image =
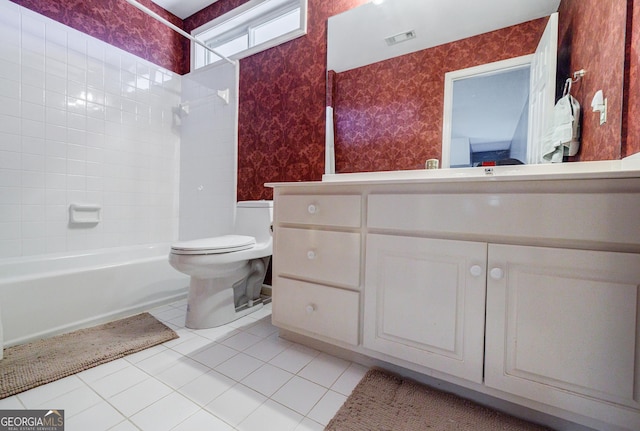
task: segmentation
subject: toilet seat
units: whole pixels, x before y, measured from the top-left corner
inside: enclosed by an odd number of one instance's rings
[[[227,253],[245,250],[253,248],[256,243],[255,238],[250,236],[236,235],[225,235],[223,236],[186,241],[172,244],[171,251],[173,254],[184,255],[195,255],[218,254]]]

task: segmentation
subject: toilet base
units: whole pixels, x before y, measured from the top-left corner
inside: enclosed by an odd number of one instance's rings
[[[186,318],[185,327],[192,329],[208,329],[226,324],[257,311],[263,307],[263,302],[260,298],[260,287],[264,279],[268,257],[249,262],[244,270],[238,272],[232,272],[229,276],[209,279],[200,279],[192,276],[188,293]],[[252,286],[248,290],[247,285]],[[247,294],[252,298],[247,298]]]

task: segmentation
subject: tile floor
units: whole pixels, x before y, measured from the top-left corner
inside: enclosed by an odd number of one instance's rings
[[[243,430],[250,431],[322,430],[366,372],[364,367],[279,338],[275,327],[270,324],[271,304],[257,312],[222,327],[204,330],[191,330],[184,327],[185,300],[149,311],[157,318],[175,330],[180,338],[0,401],[0,409],[65,409],[66,431],[136,430],[159,431]]]

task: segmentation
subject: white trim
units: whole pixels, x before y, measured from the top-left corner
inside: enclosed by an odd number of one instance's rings
[[[488,76],[507,71],[511,69],[519,69],[531,65],[535,55],[532,54],[485,64],[477,66],[445,73],[444,100],[442,148],[441,159],[441,168],[450,168],[450,152],[452,125],[453,93],[453,85],[454,81],[467,78],[479,76]]]
[[[308,0],[298,0],[300,8],[300,24],[298,29],[291,31],[271,40],[249,48],[238,53],[227,56],[231,59],[238,60],[276,46],[307,34]],[[200,34],[217,25],[219,25],[249,10],[262,3],[267,0],[250,0],[229,12],[213,19],[191,31],[191,35],[194,39]],[[190,59],[190,71],[196,70],[196,42],[192,39],[190,45],[191,54]],[[198,45],[201,45],[198,40]]]
[[[325,174],[335,174],[335,140],[334,121],[333,117],[334,111],[332,106],[326,106],[325,137]]]

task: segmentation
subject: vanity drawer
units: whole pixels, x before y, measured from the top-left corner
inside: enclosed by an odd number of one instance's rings
[[[360,233],[324,231],[306,229],[284,228],[277,228],[275,234],[274,267],[277,275],[287,275],[314,281],[354,288],[358,288],[360,283]]]
[[[273,292],[273,322],[276,326],[280,325],[290,328],[301,329],[310,333],[337,340],[353,345],[358,345],[359,299],[359,293],[300,281],[277,277],[275,281]]]
[[[328,226],[356,228],[361,226],[361,199],[360,195],[282,195],[277,198],[277,203],[275,207],[275,220],[279,223],[284,223]]]
[[[574,244],[591,242],[627,244],[637,244],[640,233],[637,222],[640,194],[636,193],[526,193],[425,194],[371,194],[368,198],[367,226],[371,229],[391,230],[405,232],[436,233],[441,236],[452,235],[468,236],[473,235],[488,239],[495,237],[522,238],[527,241],[533,238],[545,245],[556,245],[560,241]],[[615,223],[611,222],[613,209],[615,209]]]

